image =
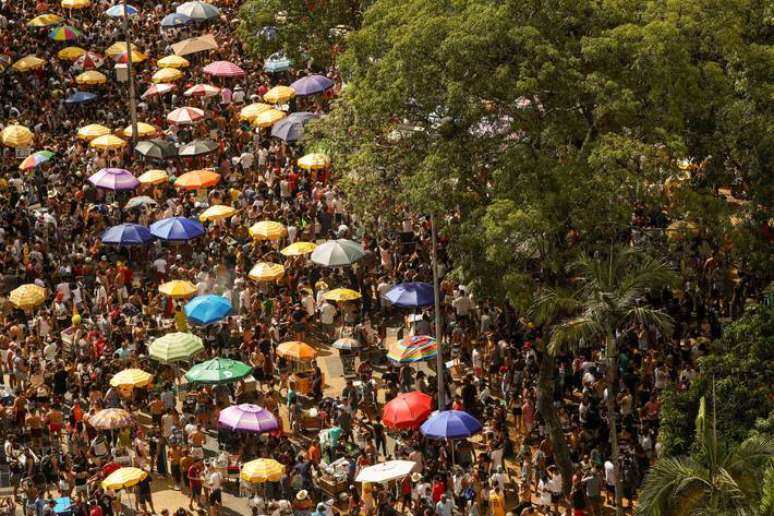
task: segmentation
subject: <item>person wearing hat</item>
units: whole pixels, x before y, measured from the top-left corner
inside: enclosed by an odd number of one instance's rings
[[[314,502],[310,499],[308,491],[303,489],[297,493],[293,502],[293,509],[296,515],[307,515],[311,514],[311,508],[314,507]]]

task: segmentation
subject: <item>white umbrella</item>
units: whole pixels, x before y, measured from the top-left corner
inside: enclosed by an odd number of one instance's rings
[[[340,239],[336,240],[330,240],[319,246],[312,252],[311,257],[312,262],[327,267],[332,267],[350,265],[364,256],[364,251],[361,245],[353,241],[345,239]]]
[[[356,479],[356,482],[361,482],[380,483],[402,478],[410,474],[416,464],[414,461],[398,460],[387,461],[387,462],[367,467],[361,470]]]

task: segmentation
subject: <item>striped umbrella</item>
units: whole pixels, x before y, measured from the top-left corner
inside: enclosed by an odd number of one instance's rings
[[[11,147],[25,147],[30,145],[35,137],[28,127],[16,124],[12,124],[4,128],[0,134],[0,140],[5,145]]]
[[[169,181],[169,176],[165,170],[156,169],[152,169],[145,172],[137,178],[140,183],[146,185],[152,185],[161,184],[165,183]]]
[[[122,467],[113,472],[101,482],[102,489],[115,491],[132,487],[138,484],[148,476],[148,473],[142,469],[134,467]]]
[[[55,14],[45,13],[38,16],[27,22],[27,26],[32,27],[45,27],[58,24],[64,19],[60,16]]]
[[[213,85],[205,84],[197,84],[187,89],[184,93],[185,96],[202,97],[211,97],[219,94],[221,89]]]
[[[104,65],[104,59],[101,55],[91,51],[87,51],[77,58],[73,64],[73,68],[83,71],[90,70],[94,70],[100,68]]]
[[[284,276],[285,270],[281,264],[266,262],[262,262],[256,264],[249,272],[248,277],[253,280],[259,282],[267,282],[276,281]]]
[[[46,150],[40,150],[42,151],[37,151],[30,155],[25,158],[21,163],[18,168],[21,170],[26,170],[34,168],[50,160],[55,154],[54,152]]]
[[[387,355],[388,359],[394,362],[401,363],[410,363],[428,360],[435,357],[438,352],[437,342],[434,338],[427,336],[415,336],[411,337],[407,337],[392,346]]]
[[[98,430],[114,430],[130,426],[133,424],[133,417],[126,411],[119,408],[108,408],[99,411],[92,416],[88,418],[88,423],[94,428]]]
[[[177,7],[176,12],[187,16],[195,21],[205,21],[219,16],[220,12],[218,8],[206,2],[200,1],[190,1],[182,4]]]
[[[113,150],[121,148],[126,145],[126,141],[112,134],[100,136],[90,141],[89,146],[97,149],[104,150]]]
[[[218,357],[195,365],[184,374],[186,378],[189,382],[201,384],[224,384],[234,382],[246,377],[252,373],[252,369],[248,364],[230,359]]]
[[[220,425],[232,430],[259,433],[276,431],[279,427],[278,420],[271,412],[264,408],[257,405],[249,404],[241,404],[226,408],[220,411],[218,421]]]
[[[77,134],[77,138],[90,141],[100,136],[107,135],[111,133],[110,129],[102,125],[98,124],[90,124],[85,126],[78,129]]]
[[[176,89],[176,85],[168,83],[158,83],[150,86],[141,96],[143,98],[147,98],[155,96],[159,96],[167,93],[172,91],[172,90]]]
[[[228,61],[216,61],[209,64],[202,69],[205,74],[221,77],[241,77],[245,75],[245,71],[237,65]]]
[[[139,12],[137,8],[130,5],[118,4],[111,7],[105,11],[105,14],[111,17],[123,17],[125,14],[129,16],[135,15]]]
[[[67,25],[63,25],[55,28],[50,31],[48,35],[48,38],[54,41],[73,41],[82,37],[83,35],[79,30],[71,26]]]
[[[46,298],[46,289],[35,284],[24,284],[11,291],[9,297],[9,301],[16,307],[22,309],[32,309],[42,304]]]
[[[281,223],[273,221],[260,221],[251,226],[248,231],[250,236],[258,240],[278,240],[288,235],[287,228]]]
[[[165,364],[181,361],[189,360],[198,353],[204,350],[203,340],[197,336],[190,333],[175,332],[162,336],[151,343],[149,347],[149,354],[151,358]]]
[[[284,466],[275,460],[266,458],[260,458],[244,464],[241,469],[240,474],[240,478],[246,482],[255,483],[277,482],[282,478],[285,472]]]
[[[174,110],[167,115],[167,120],[172,123],[179,124],[191,124],[203,119],[205,115],[203,110],[197,108],[187,107],[182,107]]]
[[[150,384],[153,378],[153,375],[140,369],[130,368],[121,371],[113,376],[110,381],[110,385],[117,387],[123,386],[140,387],[144,387]]]

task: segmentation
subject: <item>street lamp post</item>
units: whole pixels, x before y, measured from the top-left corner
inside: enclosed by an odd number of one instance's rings
[[[443,337],[442,318],[440,300],[440,292],[438,268],[437,257],[437,233],[434,212],[430,216],[431,221],[432,243],[432,260],[434,293],[436,340],[438,351],[436,358],[436,371],[438,398],[438,411],[443,410],[446,405],[445,401],[444,376]]]
[[[129,87],[129,102],[131,121],[132,133],[130,139],[132,148],[135,146],[138,134],[136,104],[133,69],[132,48],[132,36],[130,28],[129,17],[127,5],[127,0],[122,0],[123,14],[123,29],[126,43],[127,57],[128,89]]]

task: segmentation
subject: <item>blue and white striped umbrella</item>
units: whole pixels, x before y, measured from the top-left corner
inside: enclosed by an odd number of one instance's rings
[[[111,17],[122,17],[124,14],[124,4],[118,4],[111,7],[105,11],[105,14]],[[130,16],[138,14],[138,9],[133,6],[126,4],[126,14]]]
[[[193,20],[187,15],[175,12],[167,15],[162,19],[160,23],[162,28],[166,29],[173,28],[182,27],[192,23]]]

